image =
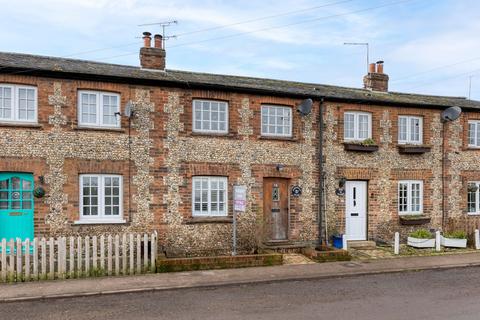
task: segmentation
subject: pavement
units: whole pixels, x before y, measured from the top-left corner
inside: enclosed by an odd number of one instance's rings
[[[335,277],[349,277],[361,275],[391,273],[437,269],[443,269],[480,266],[480,253],[455,254],[436,256],[412,257],[403,257],[387,259],[322,263],[236,269],[153,274],[134,276],[94,278],[4,284],[0,284],[0,302],[28,301],[42,299],[56,299],[61,298],[155,291],[159,291],[190,288],[218,287],[247,284],[268,283],[296,280],[324,279]]]

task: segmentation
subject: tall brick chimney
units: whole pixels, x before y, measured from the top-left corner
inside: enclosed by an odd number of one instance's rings
[[[140,64],[142,68],[160,70],[165,70],[165,64],[166,52],[163,48],[162,36],[157,33],[154,37],[154,47],[151,47],[151,32],[144,32],[143,34],[144,46],[140,50]]]
[[[364,76],[363,80],[364,84],[364,88],[373,91],[388,92],[388,86],[389,76],[383,72],[383,61],[378,61],[378,62],[370,64],[368,74]]]

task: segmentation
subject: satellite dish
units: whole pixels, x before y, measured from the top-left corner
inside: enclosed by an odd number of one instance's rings
[[[301,115],[305,116],[309,114],[310,114],[312,108],[313,102],[311,98],[303,100],[297,108],[297,110]]]
[[[461,107],[455,106],[454,107],[450,107],[446,109],[441,113],[441,117],[442,121],[446,122],[450,122],[455,120],[458,119],[462,111]]]
[[[132,117],[134,111],[133,110],[133,105],[131,101],[128,101],[125,107],[124,114],[124,116],[128,117],[128,118]]]

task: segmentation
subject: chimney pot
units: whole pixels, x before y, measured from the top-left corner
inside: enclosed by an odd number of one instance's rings
[[[155,34],[154,37],[154,47],[157,48],[162,49],[163,47],[163,40],[162,42],[163,38],[162,35],[158,34]]]
[[[377,61],[377,73],[379,73],[383,74],[384,71],[382,70],[384,70],[383,65],[384,61]]]
[[[376,65],[375,63],[371,63],[369,64],[369,68],[368,72],[371,73],[375,73],[376,71]]]
[[[151,47],[151,33],[149,32],[143,32],[144,47]]]

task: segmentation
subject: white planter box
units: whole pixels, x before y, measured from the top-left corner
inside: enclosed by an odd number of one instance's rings
[[[435,238],[431,239],[422,239],[418,238],[408,237],[407,240],[407,244],[410,246],[417,248],[431,248],[435,247]]]
[[[441,236],[441,245],[445,247],[466,248],[467,246],[467,239],[448,238]]]

